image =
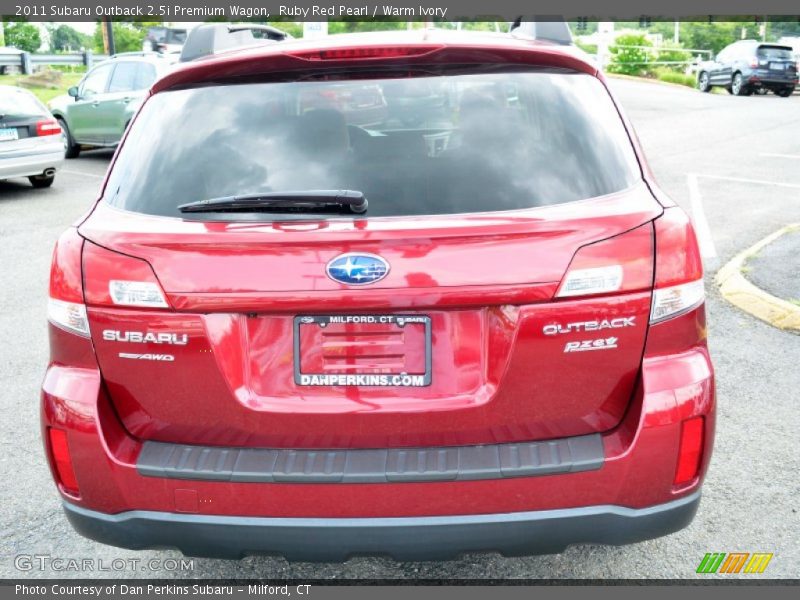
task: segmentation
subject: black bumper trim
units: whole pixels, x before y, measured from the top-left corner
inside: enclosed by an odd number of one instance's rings
[[[581,436],[543,441],[476,446],[430,447],[424,448],[313,450],[211,447],[174,444],[146,441],[137,461],[137,471],[143,476],[175,479],[263,483],[387,483],[479,480],[571,473],[599,469],[604,463],[603,441],[599,433]]]
[[[248,555],[277,554],[291,560],[340,562],[354,555],[389,555],[400,560],[437,560],[454,558],[466,552],[496,551],[508,556],[557,553],[574,544],[605,544],[618,545],[637,542],[675,532],[687,526],[694,517],[700,502],[700,490],[688,496],[660,505],[639,509],[608,505],[540,511],[482,515],[408,517],[396,518],[273,518],[194,515],[146,511],[134,511],[111,515],[85,509],[65,502],[64,509],[71,524],[81,535],[106,544],[131,549],[176,548],[188,556],[237,559]]]

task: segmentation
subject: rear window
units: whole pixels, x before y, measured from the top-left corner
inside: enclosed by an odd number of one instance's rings
[[[760,58],[772,60],[792,60],[793,58],[792,49],[787,47],[764,46],[760,46],[757,51],[757,56]]]
[[[45,107],[32,95],[26,91],[12,88],[4,88],[0,87],[0,117],[17,117],[40,116],[47,113]]]
[[[369,202],[368,216],[390,216],[463,213],[520,209],[580,200],[616,192],[632,186],[640,177],[639,167],[620,118],[603,84],[586,74],[525,71],[396,78],[222,85],[158,93],[145,104],[118,156],[105,192],[107,202],[123,209],[150,214],[208,220],[254,218],[220,213],[182,215],[176,206],[189,202],[243,194],[328,189],[346,189],[364,192]],[[262,219],[275,219],[275,213],[259,215]]]

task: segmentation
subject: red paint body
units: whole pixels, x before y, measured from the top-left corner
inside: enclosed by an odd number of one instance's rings
[[[519,211],[434,217],[338,219],[296,222],[201,222],[123,212],[100,203],[58,242],[51,277],[51,298],[86,304],[92,337],[81,337],[50,324],[51,359],[42,388],[43,426],[65,430],[80,496],[60,491],[74,504],[111,514],[136,509],[221,515],[348,517],[482,514],[610,504],[644,508],[687,495],[699,488],[710,458],[714,426],[714,380],[707,348],[704,305],[654,325],[648,324],[653,290],[702,277],[698,249],[687,217],[657,189],[637,142],[631,139],[642,169],[642,182],[625,192],[583,201]],[[139,476],[134,463],[144,440],[215,446],[290,448],[380,448],[490,444],[569,437],[596,432],[602,434],[606,460],[599,470],[569,474],[467,482],[378,484],[266,484],[183,481]],[[429,314],[432,334],[432,385],[425,387],[300,387],[293,382],[293,317],[304,314],[393,314]],[[401,340],[388,327],[368,343],[358,326],[342,326],[326,338],[309,332],[302,363],[315,372],[364,360],[377,369],[424,370],[414,330]],[[601,76],[575,53],[557,46],[516,40],[461,43],[430,35],[404,42],[433,48],[401,59],[409,63],[516,63],[562,68]],[[333,37],[319,41],[240,52],[188,65],[159,81],[152,92],[262,73],[309,69],[308,53],[345,44]],[[345,251],[378,254],[392,264],[387,278],[362,289],[338,283],[324,275],[327,262]],[[609,260],[624,267],[626,284],[615,293],[569,298],[555,297],[567,270],[602,265]],[[583,330],[546,334],[547,326],[625,318],[632,324],[612,331],[619,347],[613,351],[565,353],[566,344],[600,336]],[[704,445],[697,474],[688,482],[674,487],[683,420],[704,416]],[[109,280],[156,282],[170,305],[167,309],[120,307],[110,301]],[[104,338],[104,330],[187,335],[186,345],[121,342]],[[175,362],[120,360],[119,352],[170,353]],[[187,502],[184,490],[196,490],[198,503]],[[353,61],[333,60],[330,66],[344,66]]]

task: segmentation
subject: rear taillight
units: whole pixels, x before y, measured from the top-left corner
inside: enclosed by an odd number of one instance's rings
[[[752,68],[757,68],[759,65],[759,59],[755,57],[754,57],[750,59],[749,66]]]
[[[656,257],[655,279],[650,322],[657,323],[677,316],[695,308],[704,302],[704,292],[702,262],[698,245],[694,230],[688,217],[679,207],[666,209],[663,215],[655,221]]]
[[[79,496],[79,491],[77,479],[74,470],[68,445],[66,432],[60,429],[50,428],[48,430],[49,443],[54,469],[59,483],[63,491],[74,496]]]
[[[72,228],[62,234],[56,244],[51,265],[48,306],[48,320],[54,325],[69,332],[85,337],[89,337],[89,329],[82,289],[81,252],[83,244],[83,240],[78,234],[76,229]]]
[[[61,127],[55,119],[50,119],[46,120],[41,120],[36,123],[36,135],[40,137],[54,135],[60,135],[62,132]]]
[[[91,243],[87,242],[84,252],[85,292],[87,305],[122,306],[146,308],[170,308],[165,295],[151,267],[146,261],[108,250]]]
[[[360,47],[349,47],[304,51],[288,52],[290,56],[306,60],[318,61],[323,60],[349,60],[395,58],[426,55],[442,48],[441,45],[416,45],[414,46],[382,46]]]
[[[651,288],[653,279],[653,252],[652,225],[648,223],[623,234],[580,248],[573,258],[556,295],[561,298],[646,290]]]
[[[683,422],[682,426],[677,465],[673,485],[683,485],[689,483],[698,476],[700,467],[704,442],[704,417],[694,417]]]

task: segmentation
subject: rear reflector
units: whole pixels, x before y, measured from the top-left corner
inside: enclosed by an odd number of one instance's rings
[[[655,289],[653,295],[650,322],[652,324],[677,316],[698,306],[704,301],[704,283],[701,279],[693,282],[662,289]]]
[[[581,247],[576,253],[558,290],[556,297],[574,297],[623,292],[631,292],[651,289],[653,282],[653,244],[652,225],[648,223],[637,228],[611,238]]]
[[[290,52],[289,55],[300,59],[317,61],[324,60],[350,60],[371,59],[394,58],[425,55],[443,48],[439,45],[424,45],[419,46],[384,46],[362,47],[349,47],[307,51]]]
[[[85,337],[89,337],[89,327],[85,305],[77,303],[61,301],[53,298],[49,298],[48,303],[48,320],[53,324],[68,331]]]
[[[678,460],[674,481],[674,485],[681,485],[691,482],[698,474],[702,455],[702,451],[704,440],[704,421],[703,417],[694,417],[683,422],[682,427]]]
[[[63,430],[50,428],[48,431],[50,447],[55,471],[60,483],[65,492],[75,496],[79,494],[78,484],[73,467],[68,445],[66,433]]]
[[[114,304],[128,306],[151,307],[159,307],[166,308],[168,305],[164,297],[158,284],[149,282],[111,280],[109,283],[109,293]]]
[[[59,135],[63,132],[57,121],[52,119],[48,120],[41,120],[36,123],[36,135],[40,137],[43,136],[55,135]]]

